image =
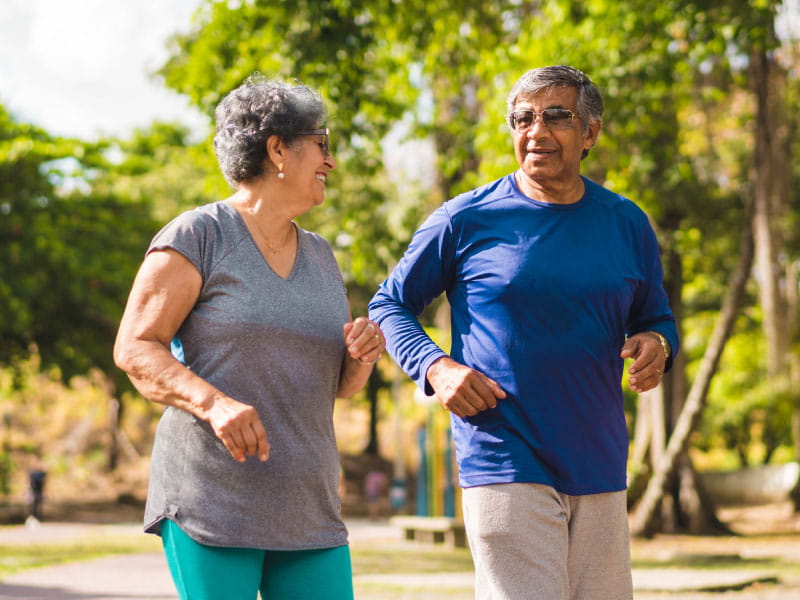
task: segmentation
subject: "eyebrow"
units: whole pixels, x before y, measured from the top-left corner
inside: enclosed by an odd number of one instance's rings
[[[553,104],[555,105],[550,105],[546,106],[543,110],[549,109],[552,108],[561,108],[569,110],[573,110],[561,104]],[[524,110],[536,112],[533,108],[521,108],[518,106],[513,110]]]

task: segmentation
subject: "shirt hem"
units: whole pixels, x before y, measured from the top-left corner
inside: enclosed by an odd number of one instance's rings
[[[513,473],[506,476],[486,475],[476,477],[464,478],[460,478],[459,483],[460,487],[465,488],[511,483],[529,483],[550,486],[558,492],[572,496],[581,496],[617,492],[627,490],[627,484],[615,484],[591,486],[586,487],[566,485],[541,477],[529,476],[525,476],[518,473]]]

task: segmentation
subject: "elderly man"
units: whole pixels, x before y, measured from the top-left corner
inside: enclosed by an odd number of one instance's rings
[[[584,73],[565,65],[532,69],[519,79],[508,96],[508,120],[519,170],[452,199],[436,210],[415,234],[404,256],[370,302],[370,315],[383,329],[391,355],[427,393],[434,393],[451,416],[467,532],[476,568],[476,599],[616,600],[632,598],[625,487],[628,440],[621,382],[625,359],[630,359],[629,386],[638,393],[656,387],[678,348],[677,332],[665,290],[657,240],[645,214],[635,204],[580,175],[580,163],[599,138],[603,106],[599,90]],[[425,306],[445,291],[451,307],[452,342],[449,355],[427,336],[417,319]]]

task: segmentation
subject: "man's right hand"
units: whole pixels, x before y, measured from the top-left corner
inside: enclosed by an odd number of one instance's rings
[[[427,380],[435,392],[440,402],[444,407],[455,415],[461,417],[473,416],[487,409],[496,407],[497,400],[505,398],[506,394],[498,383],[483,374],[460,363],[448,357],[442,357],[434,362],[427,371]]]

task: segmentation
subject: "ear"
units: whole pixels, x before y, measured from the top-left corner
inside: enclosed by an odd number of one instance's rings
[[[590,123],[584,133],[583,149],[587,151],[591,149],[596,143],[600,133],[602,125],[602,121],[598,119]]]
[[[267,156],[274,165],[282,164],[285,162],[287,147],[282,138],[277,135],[271,135],[266,142],[266,146]]]

